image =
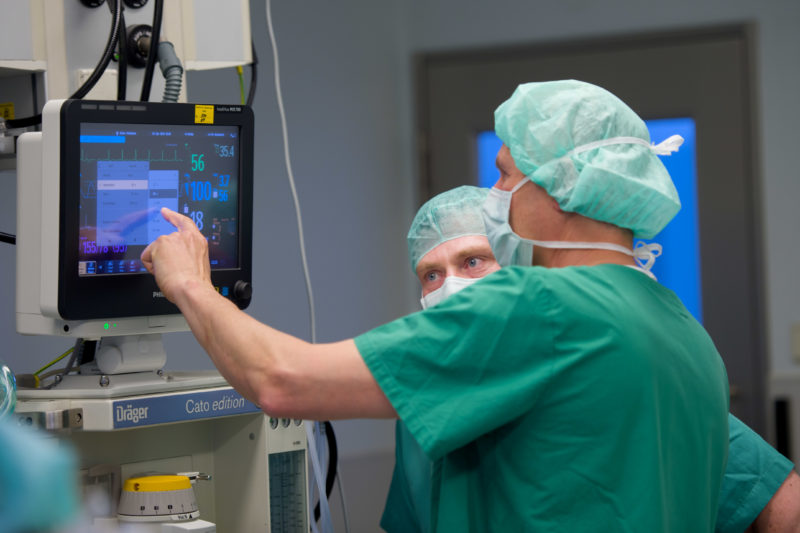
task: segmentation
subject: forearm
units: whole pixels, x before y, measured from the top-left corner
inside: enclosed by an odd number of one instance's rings
[[[329,344],[313,345],[264,325],[241,311],[231,302],[218,294],[210,285],[196,283],[186,287],[177,295],[176,303],[184,315],[193,333],[225,379],[243,395],[258,405],[270,415],[314,419],[332,419],[358,417],[392,417],[396,415],[361,358],[352,340]]]
[[[790,473],[751,526],[751,531],[758,533],[762,532],[785,533],[795,533],[800,531],[800,477],[794,470]]]

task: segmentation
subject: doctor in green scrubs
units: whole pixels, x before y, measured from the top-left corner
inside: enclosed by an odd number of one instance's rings
[[[425,203],[416,214],[407,237],[411,266],[422,287],[422,308],[431,307],[500,268],[491,250],[482,217],[482,207],[489,190],[470,186],[463,186],[440,194]],[[739,533],[746,531],[791,532],[800,527],[800,478],[794,470],[793,464],[733,415],[729,415],[730,444],[728,461],[723,479],[715,530],[720,533]],[[389,533],[429,532],[432,463],[402,422],[398,420],[396,432],[396,462],[381,526]]]
[[[505,144],[496,157],[500,178],[484,204],[487,232],[494,254],[503,268],[431,308],[393,321],[358,337],[330,344],[312,345],[262,324],[216,293],[210,281],[206,241],[189,219],[166,209],[161,212],[178,230],[153,242],[141,255],[166,297],[180,308],[193,332],[223,376],[246,397],[273,416],[315,419],[398,416],[433,462],[430,531],[713,531],[728,445],[728,388],[724,367],[712,341],[672,292],[659,285],[647,272],[657,248],[632,248],[633,237],[648,238],[659,232],[680,208],[676,191],[657,154],[669,151],[675,144],[651,146],[644,122],[616,96],[591,84],[568,80],[521,85],[495,112],[496,131]]]

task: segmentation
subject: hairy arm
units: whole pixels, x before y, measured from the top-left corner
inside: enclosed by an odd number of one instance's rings
[[[800,476],[793,470],[787,477],[747,531],[754,533],[800,533]]]
[[[216,292],[211,283],[206,240],[189,218],[164,208],[162,215],[179,230],[175,233],[160,237],[143,252],[142,260],[168,299],[177,305],[185,317],[194,335],[225,379],[239,392],[272,416],[315,419],[332,419],[366,417],[395,417],[395,412],[369,371],[352,340],[315,345],[280,332],[252,318]]]

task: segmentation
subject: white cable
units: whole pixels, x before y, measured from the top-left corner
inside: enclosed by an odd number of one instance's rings
[[[312,533],[319,533],[316,521],[313,516],[311,509],[310,503],[309,503],[308,510],[308,514],[310,526]],[[313,502],[316,498],[316,493],[317,491],[315,483],[312,483],[310,487],[308,487],[309,491],[308,498],[309,496],[309,502]],[[311,470],[313,476],[313,464]],[[306,423],[311,423],[311,421],[306,421]]]
[[[310,318],[311,342],[316,343],[316,333],[315,310],[312,289],[307,261],[301,212],[293,175],[290,156],[288,132],[280,82],[279,55],[271,15],[271,0],[266,0],[266,20],[273,54],[275,89],[281,123],[284,146],[284,154],[288,177],[296,213],[301,257],[308,299]],[[327,525],[331,533],[333,532],[331,517],[326,494],[324,489],[322,473],[319,469],[319,455],[314,442],[314,437],[307,425],[307,433],[312,450],[313,473],[320,491],[319,501],[323,526]],[[343,510],[346,529],[349,533],[346,510]],[[316,526],[312,518],[312,529],[316,532]],[[319,422],[314,423],[318,426]]]
[[[310,527],[312,533],[319,533],[319,528],[318,530],[317,524],[312,515],[312,513],[308,512]],[[314,497],[316,493],[316,489],[317,488],[313,487],[309,495],[312,501],[314,501]],[[310,506],[309,509],[310,511]]]
[[[314,427],[316,440],[320,443],[318,453],[320,462],[321,472],[327,472],[328,470],[329,454],[326,446],[323,445],[323,442],[327,443],[327,436],[325,431],[323,430],[324,424],[320,422],[315,422]]]
[[[337,470],[336,475],[337,485],[339,489],[342,509],[344,521],[345,532],[350,533],[345,496],[342,479],[341,478],[341,473],[339,470],[337,464]]]
[[[320,466],[318,451],[314,434],[311,424],[306,423],[305,427],[309,445],[314,475],[320,495],[320,504],[322,527],[323,532],[328,533],[334,533],[330,511],[327,499],[325,496],[324,478]],[[311,520],[313,529],[314,522],[312,517]]]
[[[269,35],[273,52],[275,88],[282,128],[282,132],[284,143],[284,153],[288,176],[296,213],[301,257],[308,298],[310,313],[311,342],[316,343],[315,322],[315,314],[312,291],[309,272],[307,263],[301,212],[293,175],[290,157],[288,133],[280,83],[279,62],[277,46],[271,18],[271,0],[266,0],[266,16]]]

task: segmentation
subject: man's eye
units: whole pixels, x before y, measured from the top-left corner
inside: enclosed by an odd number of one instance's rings
[[[434,272],[428,272],[425,276],[425,280],[429,282],[437,281],[438,277],[438,273]]]
[[[468,268],[474,268],[478,267],[481,263],[481,259],[480,259],[476,257],[471,257],[467,259],[466,263]]]

